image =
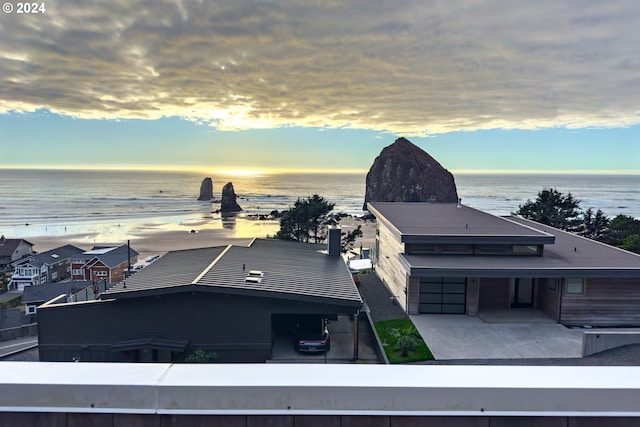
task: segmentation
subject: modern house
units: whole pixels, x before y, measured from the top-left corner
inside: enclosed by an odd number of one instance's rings
[[[357,316],[362,305],[362,300],[345,263],[340,256],[339,245],[329,245],[329,251],[321,251],[322,246],[277,240],[256,239],[247,247],[235,246],[217,247],[169,252],[160,259],[101,295],[100,300],[77,303],[55,300],[38,307],[40,361],[69,361],[75,358],[84,361],[181,361],[191,352],[197,349],[216,352],[219,361],[246,362],[264,362],[271,358],[273,342],[289,334],[292,347],[291,327],[302,319],[335,319],[339,315]],[[340,229],[330,239],[340,239]],[[353,337],[357,338],[357,329],[354,325]]]
[[[3,234],[0,238],[0,272],[10,271],[13,270],[13,263],[21,259],[29,256],[33,254],[33,244],[23,239],[7,239]]]
[[[603,326],[640,325],[640,255],[629,252],[522,218],[496,216],[459,204],[397,203],[376,203],[369,203],[369,210],[377,219],[374,265],[378,275],[395,296],[398,302],[409,314],[438,313],[475,315],[489,310],[516,310],[521,307],[529,307],[540,311],[561,324]]]
[[[37,307],[54,298],[65,295],[67,300],[77,293],[86,290],[93,294],[93,283],[89,281],[66,281],[68,282],[47,283],[42,286],[26,286],[23,291],[22,302],[25,306],[25,315],[35,315],[37,312]]]
[[[15,262],[15,270],[11,280],[10,288],[21,291],[27,286],[36,286],[44,283],[60,281],[71,277],[71,265],[70,261],[71,257],[83,253],[83,250],[72,245],[67,245],[47,251],[32,255]]]
[[[72,280],[84,280],[96,282],[106,279],[107,283],[114,284],[123,280],[129,267],[134,265],[137,261],[139,253],[126,245],[114,247],[97,246],[88,251],[75,255],[71,258]]]

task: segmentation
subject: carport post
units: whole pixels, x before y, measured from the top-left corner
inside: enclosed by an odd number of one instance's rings
[[[354,338],[354,350],[353,359],[354,361],[358,359],[358,341],[359,343],[358,334],[358,321],[359,313],[355,313],[354,316],[354,334],[353,332]]]

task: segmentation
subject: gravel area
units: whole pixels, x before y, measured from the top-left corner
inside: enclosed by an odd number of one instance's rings
[[[392,303],[392,294],[380,280],[375,273],[372,272],[367,274],[359,276],[360,280],[359,290],[363,299],[369,308],[372,319],[375,322],[406,317],[406,314],[400,306]]]

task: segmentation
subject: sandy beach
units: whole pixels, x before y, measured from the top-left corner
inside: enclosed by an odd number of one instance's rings
[[[130,241],[132,248],[139,252],[141,258],[152,255],[161,254],[172,251],[216,246],[237,245],[247,245],[254,238],[265,238],[276,233],[280,227],[278,221],[266,221],[243,218],[235,218],[232,223],[226,222],[218,227],[205,222],[182,224],[133,224],[115,225],[111,224],[86,230],[82,233],[55,234],[31,236],[24,238],[34,244],[34,251],[42,252],[67,244],[71,244],[87,250],[96,245],[121,245]],[[355,217],[346,217],[341,220],[340,225],[344,232],[353,231],[358,225],[362,226],[363,236],[356,241],[353,249],[359,252],[360,244],[364,248],[374,247],[375,241],[375,222]]]

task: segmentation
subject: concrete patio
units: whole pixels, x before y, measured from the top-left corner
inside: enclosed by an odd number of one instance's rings
[[[411,319],[437,360],[492,359],[546,358],[580,358],[582,353],[582,329],[569,329],[544,316],[541,312],[530,309],[512,309],[485,313],[478,317],[462,315],[411,315]]]

